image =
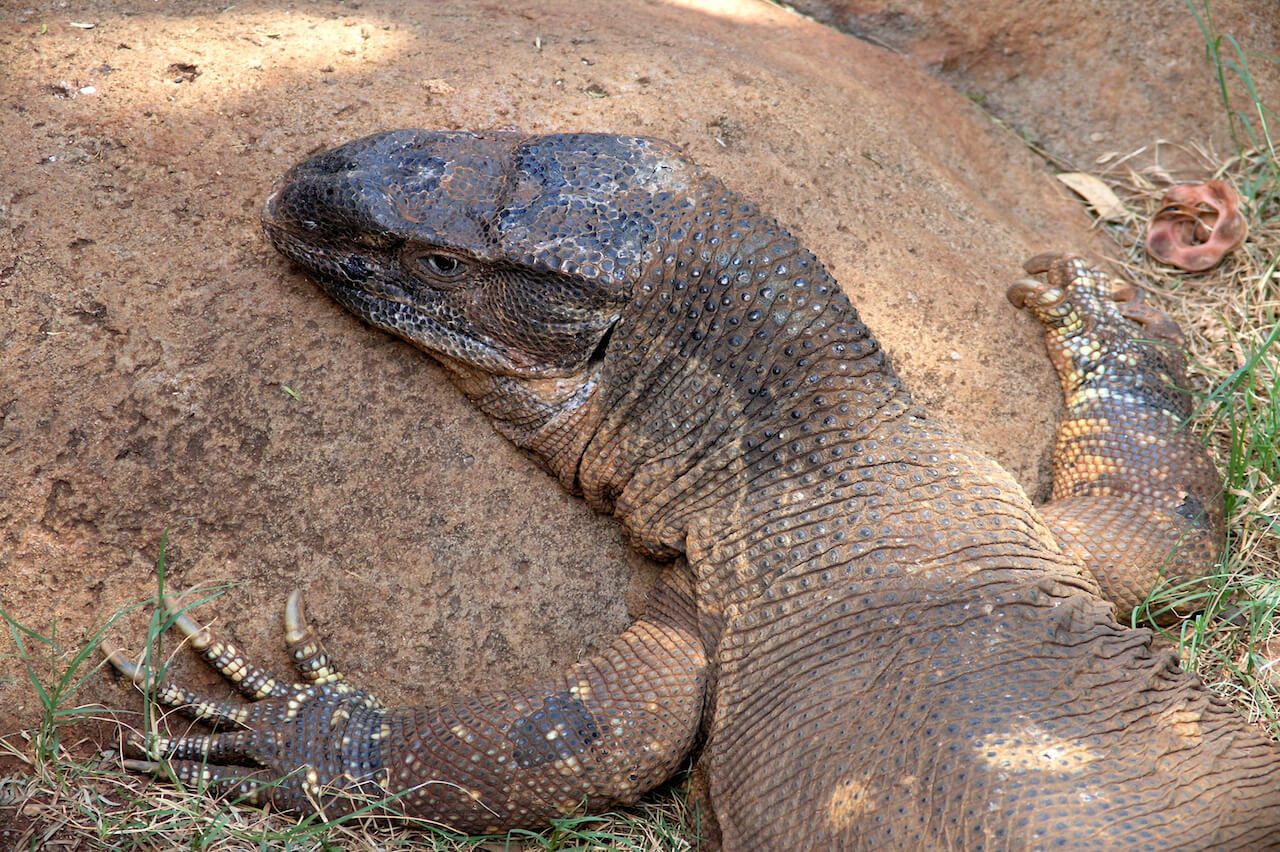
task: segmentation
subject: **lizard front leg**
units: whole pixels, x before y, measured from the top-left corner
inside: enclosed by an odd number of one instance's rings
[[[385,708],[370,694],[349,684],[333,665],[304,618],[296,591],[286,607],[286,639],[304,680],[289,686],[246,660],[242,652],[180,614],[174,621],[199,653],[250,700],[215,701],[179,686],[153,683],[146,673],[110,646],[107,655],[115,667],[153,693],[156,700],[223,730],[209,735],[131,737],[131,746],[149,758],[125,762],[130,769],[174,776],[183,783],[300,813],[320,812],[330,818],[368,806],[377,812],[437,823],[465,833],[494,833],[512,828],[545,825],[548,819],[585,807],[593,811],[631,802],[670,776],[691,749],[701,715],[706,687],[706,654],[697,633],[689,583],[672,568],[664,573],[644,614],[605,651],[546,681],[435,707]]]
[[[1181,331],[1169,317],[1141,300],[1141,291],[1070,255],[1041,255],[1026,262],[1028,272],[1045,274],[1047,281],[1023,280],[1009,290],[1010,301],[1034,314],[1045,326],[1047,347],[1064,391],[1066,413],[1057,435],[1052,500],[1038,508],[1063,549],[1087,565],[1122,614],[1141,604],[1161,581],[1181,582],[1205,575],[1222,549],[1225,535],[1220,476],[1199,439],[1185,426],[1191,413]]]

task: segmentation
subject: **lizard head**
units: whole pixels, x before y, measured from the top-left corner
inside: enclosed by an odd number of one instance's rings
[[[502,132],[481,134],[403,130],[376,134],[316,155],[294,166],[274,187],[261,214],[266,234],[278,250],[308,270],[331,296],[367,322],[408,340],[442,362],[457,384],[516,442],[529,447],[546,424],[587,403],[614,327],[651,257],[658,217],[689,201],[689,187],[706,179],[669,144],[653,139],[586,134],[534,137]]]

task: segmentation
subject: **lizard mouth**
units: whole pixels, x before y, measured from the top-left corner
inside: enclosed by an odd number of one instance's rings
[[[574,370],[515,357],[522,353],[486,338],[450,308],[442,294],[416,288],[412,294],[394,281],[393,271],[398,265],[393,256],[400,242],[394,238],[379,239],[375,236],[316,242],[307,236],[320,225],[301,217],[280,202],[290,188],[285,180],[269,194],[262,215],[263,229],[275,249],[306,271],[331,298],[372,326],[402,338],[442,363],[455,362],[493,374],[522,378],[554,378],[570,375]]]

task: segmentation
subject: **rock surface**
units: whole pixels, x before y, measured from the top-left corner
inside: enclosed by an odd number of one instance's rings
[[[1153,147],[1157,140],[1212,146],[1224,154],[1235,150],[1214,70],[1207,61],[1204,35],[1184,0],[999,0],[977,3],[948,0],[793,0],[796,9],[858,37],[899,51],[972,98],[1053,154],[1086,171],[1104,154],[1126,155],[1150,145],[1133,160],[1138,165],[1156,164],[1175,171],[1190,162],[1172,145]],[[1219,33],[1231,34],[1243,50],[1255,84],[1268,104],[1280,103],[1280,64],[1273,60],[1280,45],[1280,17],[1275,0],[1211,0],[1209,24]],[[1226,76],[1233,107],[1252,114],[1252,107],[1238,76],[1228,71]],[[1228,40],[1220,46],[1222,59],[1240,65],[1240,59]],[[1200,16],[1205,17],[1204,3],[1194,0]]]
[[[1039,491],[1059,402],[1035,323],[1007,306],[1003,293],[1026,256],[1049,248],[1105,249],[1068,193],[1025,148],[968,102],[903,58],[767,4],[738,0],[600,4],[589,12],[576,0],[500,4],[440,3],[113,3],[91,2],[4,12],[0,27],[0,104],[5,139],[0,160],[0,603],[16,619],[74,653],[113,613],[156,593],[156,550],[168,529],[167,582],[185,588],[232,585],[226,595],[199,612],[281,670],[279,612],[291,587],[306,589],[312,616],[346,670],[389,702],[427,701],[553,670],[609,642],[653,570],[629,552],[611,520],[595,516],[491,431],[424,355],[350,318],[268,247],[257,218],[270,183],[298,158],[352,137],[395,126],[603,131],[666,136],[790,226],[827,263],[884,342],[922,404],[953,421]],[[36,724],[38,705],[16,660],[0,658],[0,734]],[[132,691],[99,673],[72,700],[138,709]],[[111,637],[138,652],[148,613],[139,609],[110,627]]]

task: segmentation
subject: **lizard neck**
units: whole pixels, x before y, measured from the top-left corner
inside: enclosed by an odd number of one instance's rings
[[[683,552],[688,525],[697,514],[735,501],[767,480],[793,475],[820,475],[836,446],[882,429],[908,414],[911,401],[884,354],[838,286],[814,256],[772,220],[730,192],[706,199],[662,231],[666,238],[651,247],[649,263],[634,286],[634,298],[617,323],[600,371],[596,418],[576,473],[580,489],[592,504],[619,517],[637,547],[660,558]],[[798,450],[818,439],[823,452]]]
[[[652,260],[614,331],[594,391],[591,438],[583,445],[576,480],[590,503],[619,517],[633,544],[654,557],[668,558],[685,552],[715,594],[749,600],[780,579],[839,569],[876,583],[889,576],[931,571],[952,581],[970,573],[1051,567],[1071,586],[1087,586],[1090,582],[1065,562],[1012,476],[915,407],[880,346],[822,265],[772,220],[728,194],[704,204],[652,251]]]
[[[472,403],[489,417],[496,430],[528,453],[572,493],[581,493],[578,484],[578,467],[584,448],[594,430],[599,411],[599,362],[591,362],[582,372],[563,377],[532,379],[493,374],[448,360],[441,362],[458,388],[464,392]]]

